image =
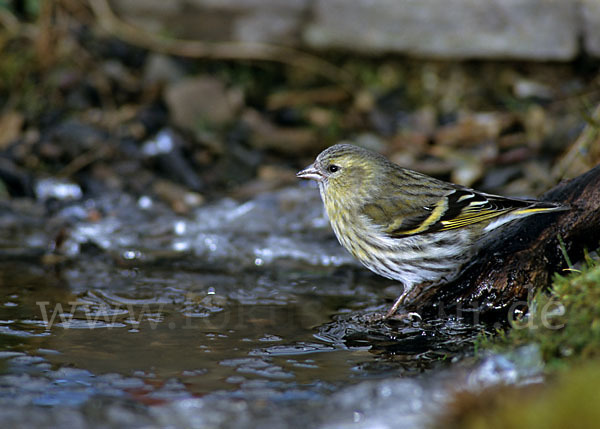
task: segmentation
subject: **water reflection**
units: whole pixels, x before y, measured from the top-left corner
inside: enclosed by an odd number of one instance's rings
[[[258,272],[249,272],[232,276],[214,273],[182,272],[173,276],[170,271],[137,270],[134,277],[126,270],[104,267],[92,281],[89,272],[72,267],[63,272],[51,275],[29,265],[16,267],[3,267],[1,280],[4,305],[0,310],[2,336],[20,338],[19,350],[35,356],[40,349],[56,351],[43,356],[50,364],[84,369],[96,374],[117,373],[128,376],[140,374],[147,378],[164,381],[174,377],[185,380],[188,392],[203,394],[219,390],[233,390],[256,384],[256,379],[284,381],[276,385],[278,390],[305,385],[342,385],[356,377],[380,376],[381,368],[376,362],[400,355],[410,356],[393,369],[400,372],[411,361],[422,371],[423,362],[435,362],[441,355],[461,352],[460,338],[470,341],[474,329],[449,329],[448,323],[402,325],[397,331],[384,324],[369,327],[358,323],[350,313],[332,318],[342,309],[377,302],[376,286],[364,280],[353,282],[351,277],[312,270],[303,277],[300,271],[268,275]],[[282,278],[292,278],[298,293],[294,293],[294,287],[281,287]],[[337,277],[337,286],[327,289],[324,285]],[[388,363],[383,370],[388,374],[392,367]],[[445,347],[443,342],[450,339],[452,346]],[[15,346],[6,344],[5,350],[14,350]]]
[[[470,352],[472,341],[481,328],[455,317],[393,323],[365,323],[364,315],[387,307],[389,282],[358,267],[336,242],[323,219],[319,200],[308,206],[306,200],[318,194],[295,189],[263,196],[245,204],[224,200],[200,209],[190,218],[179,217],[157,204],[144,208],[127,196],[109,197],[77,206],[85,211],[88,206],[104,215],[92,218],[78,215],[65,228],[61,210],[44,226],[30,206],[3,219],[12,233],[0,240],[0,253],[13,255],[0,263],[0,382],[11,394],[0,396],[0,412],[22,405],[32,417],[30,406],[79,409],[101,401],[101,410],[108,415],[115,406],[135,421],[181,421],[183,426],[191,426],[202,409],[201,427],[224,427],[236,419],[258,426],[265,411],[278,416],[277,424],[307,421],[310,428],[330,415],[314,412],[326,402],[340,405],[330,410],[333,421],[349,420],[374,423],[369,410],[359,410],[358,404],[371,400],[384,406],[400,400],[393,395],[419,388],[418,401],[437,396],[445,387],[413,376],[444,370],[454,359]],[[408,404],[404,415],[422,422],[427,410]],[[50,427],[68,414],[45,412],[39,420]],[[389,379],[396,380],[384,389],[379,383]],[[366,379],[375,383],[369,388],[361,387]],[[56,239],[56,225],[60,226],[61,240]],[[124,412],[123,403],[136,405]]]

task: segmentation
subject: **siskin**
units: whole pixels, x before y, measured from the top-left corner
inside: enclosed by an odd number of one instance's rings
[[[370,270],[384,277],[402,282],[404,289],[384,318],[392,317],[416,285],[436,285],[449,282],[456,278],[464,266],[470,261],[492,231],[516,219],[536,214],[568,209],[558,204],[492,195],[447,182],[398,166],[379,154],[350,144],[337,144],[323,151],[309,167],[297,173],[298,177],[316,181],[329,219],[338,240],[348,251]]]

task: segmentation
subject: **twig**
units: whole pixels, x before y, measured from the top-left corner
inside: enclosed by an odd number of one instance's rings
[[[101,27],[110,34],[127,42],[157,52],[184,57],[217,59],[224,60],[254,60],[278,62],[306,70],[324,77],[339,85],[350,93],[354,80],[350,74],[328,62],[315,56],[304,53],[294,49],[281,46],[258,43],[234,42],[221,42],[213,43],[195,40],[171,39],[147,32],[124,21],[115,15],[107,0],[89,0],[88,2]]]
[[[9,9],[5,8],[0,8],[0,25],[6,29],[9,34],[14,35],[19,33],[21,27],[18,19],[11,13]]]
[[[96,161],[107,157],[112,151],[112,149],[102,145],[101,145],[96,149],[94,149],[87,151],[76,157],[67,165],[60,170],[58,174],[59,177],[71,177],[79,171]]]
[[[590,163],[595,159],[589,152],[596,145],[600,144],[600,130],[597,123],[600,119],[600,104],[587,119],[588,122],[584,129],[574,143],[562,157],[553,169],[552,174],[555,180],[570,178],[578,173],[591,167]]]
[[[569,269],[573,269],[573,265],[568,254],[566,246],[564,241],[562,237],[559,232],[559,234],[557,234],[557,238],[560,245],[560,249],[566,262]]]
[[[15,38],[22,37],[35,41],[38,36],[38,30],[36,25],[22,22],[7,8],[0,8],[0,26],[5,29],[0,38],[0,53],[8,40]]]
[[[543,195],[541,200],[559,202],[570,207],[568,211],[523,219],[505,228],[494,242],[479,254],[475,263],[465,270],[455,282],[428,290],[417,304],[418,312],[475,310],[477,314],[511,311],[515,304],[526,302],[528,295],[545,287],[550,283],[553,273],[561,271],[564,266],[580,260],[584,257],[586,248],[597,249],[600,238],[600,165],[573,179],[562,182]]]

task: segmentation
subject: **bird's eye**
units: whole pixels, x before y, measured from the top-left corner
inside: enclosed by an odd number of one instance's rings
[[[330,173],[334,173],[337,172],[340,168],[339,166],[332,164],[331,164],[327,167],[327,171]]]

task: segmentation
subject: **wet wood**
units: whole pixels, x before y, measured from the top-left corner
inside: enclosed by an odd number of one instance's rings
[[[565,251],[572,263],[582,259],[584,249],[595,250],[600,244],[600,165],[578,177],[561,183],[542,196],[540,200],[558,202],[571,206],[569,211],[529,217],[514,223],[498,233],[492,245],[481,251],[473,264],[454,282],[426,291],[416,300],[417,312],[442,315],[455,314],[470,317],[475,321],[487,315],[502,313],[512,314],[524,310],[528,296],[549,285],[554,274],[568,267],[560,242],[562,238]]]

